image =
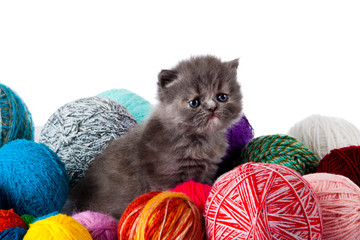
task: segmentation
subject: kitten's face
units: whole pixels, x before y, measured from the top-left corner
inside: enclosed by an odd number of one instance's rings
[[[218,58],[208,56],[193,58],[187,61],[180,62],[173,70],[163,70],[159,75],[159,98],[161,102],[163,117],[175,130],[183,131],[185,133],[209,133],[226,128],[239,119],[242,109],[240,87],[236,80],[238,61],[226,62],[221,62]]]

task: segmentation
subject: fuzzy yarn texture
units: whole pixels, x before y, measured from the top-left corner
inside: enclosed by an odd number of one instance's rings
[[[87,229],[94,240],[117,240],[117,221],[112,217],[101,213],[89,211],[84,211],[86,212],[81,212],[74,215],[72,217],[85,227]]]
[[[22,215],[21,217],[24,221],[26,225],[27,228],[29,228],[29,225],[34,222],[36,218],[34,216],[26,214]]]
[[[316,172],[323,172],[337,174],[342,175],[347,177],[360,187],[360,146],[350,146],[342,148],[333,150],[322,159],[317,167]]]
[[[243,150],[241,155],[238,159],[238,163],[252,162],[269,163],[282,165],[293,169],[299,173],[303,175],[303,174],[315,172],[316,166],[318,165],[319,161],[318,157],[308,148],[303,144],[295,138],[287,135],[267,135],[255,138],[251,141],[248,144]]]
[[[204,212],[205,203],[209,195],[211,189],[210,185],[200,183],[192,181],[187,181],[189,182],[185,182],[178,185],[173,189],[170,191],[176,192],[180,192],[185,194],[193,201],[200,211],[201,214],[205,213]]]
[[[48,120],[41,132],[40,142],[49,146],[61,159],[65,163],[66,169],[70,177],[70,187],[73,187],[78,181],[82,179],[90,164],[94,159],[111,140],[118,138],[127,132],[132,127],[137,123],[129,112],[122,106],[113,100],[100,97],[91,97],[77,100],[64,105],[55,112]]]
[[[323,219],[323,239],[335,240],[342,239],[360,239],[360,188],[347,177],[339,175],[327,173],[315,173],[313,174],[305,175],[304,177],[309,183],[315,191],[321,207]]]
[[[90,234],[86,228],[74,219],[72,217],[62,214],[57,214],[59,215],[52,216],[42,220],[36,221],[35,223],[31,224],[29,229],[24,238],[24,240],[79,240],[93,240]]]
[[[28,109],[26,105],[18,95],[12,90],[6,86],[0,83],[0,147],[9,142],[16,139],[23,139],[34,140],[34,126],[31,114]]]
[[[36,143],[28,140],[18,139],[7,144],[0,148],[0,167],[1,171],[0,184],[0,191],[1,201],[3,209],[8,209],[13,208],[18,215],[29,214],[38,217],[54,211],[60,211],[64,204],[68,196],[69,190],[69,178],[64,165],[56,154],[45,145],[40,143]]]
[[[112,89],[98,94],[98,96],[109,98],[119,103],[127,109],[132,115],[138,123],[143,123],[150,115],[152,110],[152,106],[151,103],[142,97],[126,89]]]
[[[17,214],[12,210],[14,209],[6,210],[1,210],[0,208],[0,232],[10,228],[16,227],[20,227],[26,229],[27,229],[27,227],[25,221]]]
[[[19,227],[13,227],[0,232],[0,239],[3,240],[22,240],[24,237],[27,231],[26,229]]]
[[[132,206],[134,210],[139,207],[143,209],[140,211],[134,211],[140,215],[132,226],[124,226],[132,232],[131,228],[135,228],[133,231],[134,235],[129,238],[130,239],[142,240],[159,239],[180,239],[199,240],[203,238],[205,233],[204,228],[202,215],[196,206],[189,197],[182,193],[166,191],[166,192],[157,193],[146,202],[144,202],[145,206]],[[125,218],[125,224],[128,216],[121,216]],[[120,232],[122,232],[121,226],[119,224]],[[122,238],[122,233],[119,239],[125,239],[127,238]],[[146,196],[142,199],[149,199]]]
[[[319,115],[312,115],[297,123],[289,130],[288,134],[296,138],[309,148],[321,159],[333,149],[341,148],[353,145],[360,145],[360,130],[350,122],[341,118],[334,117],[330,117]]]
[[[284,239],[288,240],[293,239],[321,239],[322,229],[322,219],[320,206],[311,187],[298,173],[291,169],[281,165],[260,163],[247,163],[235,168],[229,172],[223,175],[214,183],[205,207],[205,218],[207,235],[209,239],[225,239],[229,240],[238,239],[272,239],[277,240]]]

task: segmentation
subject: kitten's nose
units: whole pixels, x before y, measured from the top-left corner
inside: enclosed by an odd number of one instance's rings
[[[214,112],[217,108],[217,106],[212,106],[207,108],[209,109],[207,110]]]
[[[206,104],[208,110],[212,112],[214,112],[217,108],[217,106],[215,102],[211,100],[212,101],[207,101]]]

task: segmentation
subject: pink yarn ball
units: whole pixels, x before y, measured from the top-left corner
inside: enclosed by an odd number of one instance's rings
[[[202,214],[204,211],[205,203],[209,195],[211,188],[211,186],[209,185],[196,182],[190,180],[190,181],[180,184],[177,186],[172,190],[170,191],[176,192],[180,192],[185,194],[193,201],[200,211]]]
[[[117,224],[116,220],[112,217],[101,213],[89,211],[84,211],[86,212],[81,212],[74,215],[73,214],[73,218],[76,220],[86,228],[90,233],[90,234],[94,240],[116,240],[117,238]]]
[[[323,220],[323,239],[360,239],[360,188],[355,183],[345,176],[327,173],[315,173],[302,176],[308,181],[315,191],[322,210]]]
[[[321,239],[322,231],[322,219],[319,205],[311,186],[297,173],[293,170],[284,166],[274,164],[256,163],[251,162],[239,166],[219,178],[213,186],[205,206],[205,219],[207,235],[209,239],[225,239],[227,240],[238,239]]]

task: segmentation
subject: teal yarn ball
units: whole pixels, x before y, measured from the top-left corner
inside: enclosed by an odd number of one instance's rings
[[[27,107],[20,97],[12,90],[6,86],[0,83],[0,147],[13,140],[18,139],[23,139],[34,140],[34,126],[32,118],[30,113]]]
[[[0,232],[0,239],[3,240],[22,240],[27,232],[27,230],[23,228],[19,227],[13,227]]]
[[[0,148],[0,188],[1,204],[3,209],[9,209],[13,208],[16,213],[20,215],[28,214],[37,217],[45,215],[52,212],[61,210],[67,199],[69,191],[69,178],[64,165],[56,154],[45,145],[40,143],[36,143],[28,140],[18,139],[7,144]]]
[[[290,168],[296,171],[302,175],[314,172],[320,160],[314,153],[301,142],[295,138],[287,135],[269,135],[257,137],[250,141],[242,151],[241,156],[237,160],[237,164],[240,164],[248,162],[267,163],[282,165]]]
[[[98,94],[98,96],[103,97],[109,98],[119,103],[125,107],[132,115],[138,123],[143,123],[150,115],[152,108],[152,107],[151,103],[146,100],[142,97],[128,90],[124,89],[112,89]]]

